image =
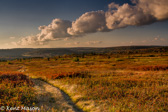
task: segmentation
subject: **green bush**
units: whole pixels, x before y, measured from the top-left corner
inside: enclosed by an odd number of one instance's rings
[[[7,61],[7,64],[13,64],[9,61]]]
[[[115,58],[115,61],[125,61],[123,59],[119,58]]]
[[[72,60],[75,62],[79,62],[79,58],[77,57]]]

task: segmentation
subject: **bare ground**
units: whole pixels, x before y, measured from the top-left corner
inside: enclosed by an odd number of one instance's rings
[[[36,106],[37,106],[42,109],[41,110],[40,112],[83,112],[83,110],[79,109],[73,102],[69,96],[64,92],[58,88],[38,78],[29,78],[34,82],[35,86],[34,87],[37,93],[37,101],[38,99]],[[28,70],[25,66],[21,66],[21,68],[17,71],[22,72],[28,71]],[[29,76],[28,73],[27,76]]]
[[[54,110],[60,112],[84,112],[76,106],[72,101],[68,95],[56,87],[50,84],[39,79],[32,79],[33,83],[34,81],[35,86],[34,86],[38,94],[37,97],[38,101],[37,105],[38,107],[42,107],[43,109],[43,111],[47,111],[52,112]]]

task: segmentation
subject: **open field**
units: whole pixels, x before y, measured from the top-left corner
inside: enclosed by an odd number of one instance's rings
[[[15,72],[0,72],[0,102],[1,112],[3,112],[3,106],[7,107],[7,106],[12,109],[11,107],[24,107],[26,108],[30,106],[35,106],[36,100],[35,94],[36,96],[36,94],[33,87],[34,84],[33,83],[27,76],[21,73]]]
[[[163,111],[164,112],[168,111],[168,51],[156,52],[151,52],[131,53],[101,54],[71,55],[57,56],[53,57],[40,59],[36,58],[14,60],[6,62],[0,62],[0,68],[1,74],[9,73],[18,71],[22,72],[32,78],[40,78],[53,85],[59,88],[68,94],[71,98],[74,103],[84,111],[99,111],[126,112],[124,111],[135,112],[137,111],[140,112]],[[4,86],[11,89],[1,89],[1,92],[10,91],[14,92],[17,95],[10,94],[0,101],[1,105],[15,105],[15,102],[11,102],[13,98],[16,98],[19,103],[16,104],[20,104],[29,105],[33,104],[36,105],[37,103],[33,101],[35,93],[33,93],[33,87],[27,85],[32,85],[24,81],[23,86],[13,85],[14,82],[9,78],[4,81],[2,74],[0,77],[1,84],[0,88],[4,88]],[[26,101],[21,101],[23,100],[16,97],[17,96],[21,96],[19,92],[23,88],[27,90],[21,95],[23,96],[29,94]],[[16,89],[20,89],[19,91]],[[3,93],[0,97],[2,97]]]

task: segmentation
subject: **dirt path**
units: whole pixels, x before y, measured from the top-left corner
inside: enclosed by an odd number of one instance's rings
[[[37,93],[37,95],[38,103],[35,105],[41,108],[42,112],[84,112],[80,109],[74,104],[69,96],[58,88],[46,82],[41,80],[41,79],[36,78],[36,79],[31,78],[31,79],[34,83],[35,85],[34,87]],[[26,67],[21,67],[20,72],[24,72],[28,70],[24,68]]]
[[[32,79],[32,80],[35,84],[35,86],[34,86],[37,91],[38,94],[37,97],[39,103],[36,105],[39,107],[43,107],[46,112],[48,110],[51,111],[51,109],[57,110],[59,112],[83,112],[83,111],[76,107],[74,103],[71,100],[68,95],[59,89],[39,79]]]

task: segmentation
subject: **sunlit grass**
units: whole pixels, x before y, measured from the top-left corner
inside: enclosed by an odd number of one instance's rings
[[[74,101],[77,103],[83,101],[95,101],[95,107],[101,107],[102,110],[113,111],[168,111],[168,75],[168,54],[161,55],[156,53],[152,54],[142,54],[120,55],[112,55],[108,56],[104,55],[93,55],[95,56],[87,55],[84,57],[77,57],[79,58],[69,56],[55,57],[48,59],[49,58],[41,59],[36,59],[17,61],[11,61],[11,64],[4,62],[0,63],[0,70],[8,71],[9,70],[16,71],[22,67],[26,67],[29,71],[25,71],[31,76],[39,77],[50,80],[55,80],[61,82],[61,86],[65,85],[64,90],[68,90],[70,86],[76,85],[74,94],[82,96]]]
[[[76,78],[72,79],[68,78],[62,79],[63,82],[67,82],[70,84],[74,84],[81,85],[76,89],[80,91],[77,92],[84,94],[85,98],[84,100],[93,100],[98,103],[103,104],[105,104],[104,103],[108,105],[106,109],[111,106],[114,106],[115,108],[119,108],[119,110],[124,111],[128,110],[131,111],[136,111],[137,107],[140,106],[140,111],[145,111],[146,107],[150,107],[148,109],[151,111],[157,110],[164,111],[168,109],[166,105],[167,105],[168,98],[168,88],[167,83],[168,79],[168,75],[161,74],[161,75],[156,78],[152,78],[152,77],[156,77],[155,74],[145,74],[145,75],[144,79],[143,77],[137,78],[135,74],[133,73],[129,74],[111,73],[107,75],[106,74],[99,76],[95,76],[91,78],[84,78],[86,79],[80,78]],[[161,77],[165,77],[164,81]]]

